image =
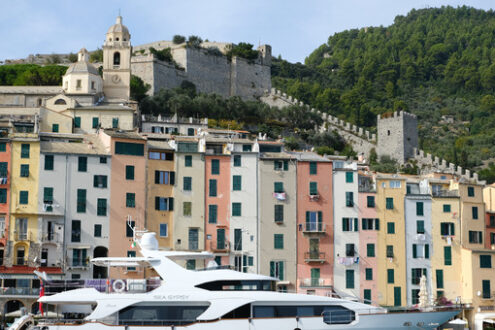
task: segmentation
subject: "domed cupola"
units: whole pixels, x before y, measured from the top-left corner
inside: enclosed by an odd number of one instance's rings
[[[124,25],[122,23],[122,17],[118,16],[116,20],[116,23],[109,28],[106,35],[106,40],[105,44],[109,43],[118,42],[123,42],[125,43],[130,41],[130,34],[128,28]]]
[[[103,84],[102,78],[100,76],[97,69],[89,62],[89,52],[83,47],[78,53],[78,61],[70,65],[63,77],[63,88],[66,94],[97,94],[102,92]]]

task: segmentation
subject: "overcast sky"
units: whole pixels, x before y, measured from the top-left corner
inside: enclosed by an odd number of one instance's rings
[[[161,40],[170,40],[175,34],[200,36],[211,41],[242,42],[272,45],[274,57],[280,55],[292,62],[302,61],[317,47],[326,42],[330,35],[347,29],[392,24],[396,15],[405,15],[413,8],[468,5],[476,8],[489,9],[495,7],[495,0],[443,0],[284,0],[97,0],[74,1],[70,0],[0,0],[0,60],[22,58],[30,54],[43,54],[76,52],[83,47],[93,50],[102,45],[108,27],[113,24],[120,8],[124,23],[130,29],[132,45]]]

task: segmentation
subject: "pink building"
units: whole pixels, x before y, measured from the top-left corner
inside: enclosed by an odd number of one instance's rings
[[[360,294],[366,303],[370,303],[378,301],[378,286],[377,282],[378,274],[378,269],[376,253],[377,253],[377,235],[379,228],[379,223],[375,206],[375,202],[376,192],[373,178],[359,174],[358,199],[358,205],[360,224],[359,236],[360,266]]]
[[[297,292],[321,295],[331,294],[333,282],[333,231],[332,162],[313,153],[294,153],[297,158],[297,242]]]
[[[230,155],[218,155],[205,155],[205,185],[206,189],[205,200],[205,233],[206,237],[205,244],[205,250],[213,252],[216,256],[215,260],[219,264],[229,264],[230,241],[229,243],[230,212],[242,212],[242,210],[238,210],[236,205],[235,209],[230,207]]]

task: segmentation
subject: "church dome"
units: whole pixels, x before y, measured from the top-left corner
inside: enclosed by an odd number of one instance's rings
[[[65,74],[65,75],[73,73],[87,73],[97,75],[99,74],[96,68],[90,63],[89,62],[89,52],[84,48],[82,48],[78,53],[78,61],[74,63],[70,64]]]
[[[122,41],[129,41],[130,37],[130,34],[128,28],[124,25],[122,23],[122,17],[118,16],[116,20],[116,23],[109,28],[107,32],[107,35],[119,35],[122,37]],[[118,41],[120,40],[116,40],[114,41]]]

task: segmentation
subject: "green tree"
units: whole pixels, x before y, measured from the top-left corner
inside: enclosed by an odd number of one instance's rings
[[[138,102],[140,102],[146,97],[146,93],[148,92],[151,87],[149,84],[144,83],[144,82],[140,77],[133,75],[131,75],[130,86],[130,95],[132,99]]]

